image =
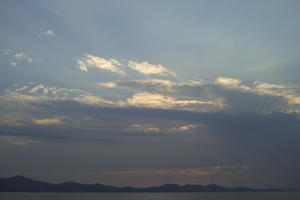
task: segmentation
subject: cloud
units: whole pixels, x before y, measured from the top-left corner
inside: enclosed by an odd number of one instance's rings
[[[99,172],[101,173],[113,175],[130,176],[143,176],[150,175],[157,176],[155,175],[164,176],[209,176],[225,174],[239,174],[244,172],[248,169],[248,165],[225,165],[223,166],[216,166],[201,168],[176,169],[166,169],[144,170],[131,170],[115,171]]]
[[[60,119],[58,118],[47,118],[43,119],[33,119],[33,123],[36,124],[43,125],[56,124],[60,124],[62,123]]]
[[[143,132],[150,133],[148,132],[152,133],[150,132],[154,133],[152,132],[157,133],[161,131],[162,130],[158,127],[154,127],[150,124],[131,124],[129,130],[132,131]]]
[[[54,31],[50,30],[45,30],[47,31],[43,31],[39,34],[42,36],[51,37],[55,37],[56,33],[55,35]]]
[[[104,106],[105,105],[113,105],[114,103],[110,101],[106,100],[103,99],[93,95],[81,95],[73,99],[74,100],[85,104],[100,105]]]
[[[46,86],[39,84],[41,85],[38,85],[34,87],[30,90],[29,89],[28,93],[36,93],[38,90],[46,88],[44,87]],[[21,91],[23,90],[18,90]]]
[[[137,71],[142,74],[149,75],[156,75],[165,76],[170,75],[174,77],[176,77],[176,73],[173,72],[167,69],[165,66],[161,65],[157,65],[151,64],[145,61],[144,62],[140,62],[132,61],[132,60],[128,62],[128,67],[136,71]]]
[[[33,61],[34,60],[25,54],[23,53],[17,53],[13,56],[18,60],[24,60],[28,63],[31,64]]]
[[[270,84],[256,81],[244,85],[241,80],[223,77],[219,77],[213,82],[174,82],[169,80],[155,79],[133,80],[121,80],[113,82],[99,83],[99,85],[111,88],[117,88],[129,90],[136,93],[128,100],[130,105],[147,106],[145,102],[149,102],[148,107],[151,105],[155,107],[171,109],[183,109],[180,105],[184,104],[184,101],[189,101],[185,103],[194,106],[187,109],[198,111],[213,111],[220,110],[234,112],[260,112],[264,113],[273,112],[299,112],[300,94],[300,85],[295,84],[291,85],[286,85]],[[179,100],[185,100],[182,102]]]
[[[219,77],[216,79],[216,83],[227,86],[236,86],[241,84],[241,81],[238,79],[229,78],[223,77]]]
[[[12,136],[6,136],[0,135],[0,143],[5,143],[13,145],[22,146],[26,146],[39,144],[42,143],[38,140],[29,139],[24,137]]]
[[[176,73],[168,69],[164,66],[159,64],[155,65],[145,61],[141,62],[137,62],[132,60],[127,61],[123,60],[122,61],[115,59],[107,59],[89,54],[85,54],[84,58],[78,59],[77,60],[77,67],[82,71],[88,72],[89,68],[94,67],[100,69],[105,70],[116,73],[120,75],[125,75],[127,74],[124,70],[129,69],[133,70],[141,74],[146,75],[172,76],[176,78]],[[123,68],[123,70],[119,69],[121,65]]]
[[[178,131],[183,132],[193,129],[194,129],[200,126],[201,125],[195,124],[187,124],[189,125],[185,125],[171,129],[174,131]]]
[[[272,84],[261,82],[256,81],[255,83],[257,92],[261,94],[268,95],[276,96],[280,96],[284,98],[291,104],[300,104],[300,85],[288,85]]]
[[[137,93],[130,98],[129,98],[125,101],[121,102],[121,105],[129,106],[146,107],[156,108],[169,109],[178,109],[189,110],[193,110],[193,108],[189,106],[200,105],[206,105],[221,106],[214,102],[210,101],[190,100],[187,99],[185,100],[176,99],[170,96],[162,95],[163,94],[144,93],[140,92],[142,93]]]
[[[177,84],[177,83],[168,80],[158,79],[146,79],[144,80],[121,80],[123,81],[110,82],[98,83],[99,85],[110,88],[122,88],[132,90],[148,92],[154,92],[154,93],[159,91],[162,92],[168,92],[174,91],[174,89]]]
[[[106,82],[102,83],[98,83],[99,85],[110,88],[116,88],[117,86],[117,84],[113,82]]]
[[[17,64],[16,62],[10,62],[10,65],[14,67],[18,65]]]
[[[11,49],[5,49],[3,52],[4,55],[9,55],[11,51]]]
[[[59,100],[61,101],[72,100],[81,102],[85,102],[89,104],[93,102],[96,103],[102,102],[104,103],[108,103],[110,102],[104,100],[98,99],[94,96],[84,91],[79,89],[65,88],[56,87],[39,84],[37,85],[30,84],[19,87],[13,90],[9,90],[1,96],[0,97],[1,101],[6,101],[11,100],[9,101],[28,102],[48,101],[52,100],[55,101]]]
[[[83,71],[87,72],[89,68],[94,67],[99,69],[108,71],[119,74],[120,75],[125,75],[125,72],[119,69],[119,66],[121,66],[121,64],[118,60],[112,59],[107,59],[95,56],[89,54],[85,54],[85,55],[82,59],[78,59],[77,62],[78,68],[82,71]]]

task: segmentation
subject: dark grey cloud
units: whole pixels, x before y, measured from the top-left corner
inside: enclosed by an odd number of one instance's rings
[[[83,180],[87,173],[84,163],[89,162],[88,170],[96,175],[93,180],[97,181],[97,171],[108,170],[137,170],[180,169],[226,165],[250,165],[246,173],[256,177],[263,182],[262,186],[272,185],[275,178],[280,177],[281,183],[276,186],[284,186],[296,184],[299,176],[296,166],[300,166],[298,159],[300,130],[299,115],[290,113],[269,113],[213,112],[203,113],[187,111],[144,108],[128,108],[102,107],[82,104],[74,101],[51,101],[39,103],[31,103],[36,109],[30,117],[37,118],[49,118],[55,116],[66,116],[62,119],[62,124],[56,124],[42,125],[29,123],[18,126],[1,126],[1,136],[12,136],[41,141],[41,144],[30,144],[24,146],[2,143],[2,156],[6,151],[10,157],[5,160],[6,164],[0,168],[6,173],[18,171],[30,174],[30,170],[37,170],[41,175],[51,168],[53,172],[68,168],[78,175],[77,180]],[[174,128],[179,124],[196,124],[200,126],[190,132],[168,132],[169,128]],[[159,128],[158,132],[144,131],[127,129],[133,124],[146,125]],[[22,157],[25,153],[29,158],[31,164],[23,163]],[[260,185],[250,181],[241,182],[245,185]],[[210,180],[218,180],[214,175],[212,179],[204,178],[208,184]],[[223,175],[218,178],[226,183]],[[117,183],[118,179],[115,175],[112,179]],[[39,155],[40,150],[45,157]],[[67,120],[70,116],[72,123]],[[34,165],[35,161],[41,164]],[[268,174],[262,177],[261,173]]]

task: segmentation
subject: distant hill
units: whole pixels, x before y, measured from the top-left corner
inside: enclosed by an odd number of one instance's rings
[[[248,192],[271,191],[283,191],[285,190],[271,189],[254,189],[242,187],[236,188],[230,188],[224,187],[217,185],[187,185],[169,184],[153,187],[142,188],[126,187],[120,187],[98,184],[84,184],[73,182],[66,182],[58,184],[49,183],[30,179],[25,177],[19,176],[8,178],[0,178],[0,192],[128,192],[126,193],[135,192]]]

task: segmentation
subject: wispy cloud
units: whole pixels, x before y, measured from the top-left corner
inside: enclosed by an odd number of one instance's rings
[[[170,75],[174,77],[176,77],[176,73],[171,71],[164,66],[163,65],[159,65],[151,64],[145,61],[141,62],[132,61],[132,60],[128,62],[128,67],[136,71],[137,71],[142,74],[149,75],[156,75],[165,76]]]
[[[60,119],[58,118],[47,118],[43,119],[33,119],[33,123],[36,124],[43,125],[56,124],[60,124],[62,123]]]
[[[0,143],[5,143],[13,145],[22,146],[27,146],[39,144],[42,143],[38,140],[30,139],[24,137],[12,136],[8,136],[0,135]]]
[[[77,66],[81,71],[85,71],[86,72],[92,67],[116,73],[120,75],[128,75],[129,72],[133,70],[134,71],[146,76],[154,75],[163,76],[170,76],[176,78],[176,73],[170,70],[166,67],[160,64],[152,64],[146,61],[141,62],[137,62],[132,60],[127,61],[125,60],[111,59],[107,59],[102,57],[96,56],[89,54],[85,54],[84,58],[78,59],[77,60]],[[121,68],[122,65],[122,70]]]
[[[112,59],[106,59],[101,57],[95,56],[88,54],[84,54],[86,55],[82,58],[77,60],[77,65],[80,70],[83,71],[87,72],[89,69],[90,68],[96,68],[108,71],[119,74],[120,75],[125,75],[125,72],[118,68],[122,65],[121,64],[118,60]]]
[[[14,67],[18,65],[17,64],[16,62],[10,62],[10,65]]]
[[[131,124],[129,130],[132,131],[142,132],[151,133],[151,132],[154,133],[152,132],[157,133],[161,131],[162,130],[158,127],[154,127],[153,125],[149,124]]]
[[[160,94],[156,94],[150,93],[140,92],[142,93],[137,93],[130,98],[129,98],[125,101],[121,102],[121,105],[131,106],[142,107],[161,108],[164,109],[178,109],[189,110],[193,110],[193,107],[190,106],[200,105],[204,105],[223,106],[216,103],[217,102],[209,101],[192,100],[186,99],[177,99],[173,97]]]
[[[178,127],[173,128],[172,130],[175,131],[185,132],[188,131],[192,129],[194,129],[200,126],[201,125],[195,124],[187,124],[189,125],[185,125]]]

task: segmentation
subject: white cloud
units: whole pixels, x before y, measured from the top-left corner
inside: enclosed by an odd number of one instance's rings
[[[137,71],[142,74],[149,75],[158,75],[163,76],[170,75],[174,77],[176,77],[176,73],[173,72],[167,69],[165,66],[161,65],[157,65],[151,64],[145,61],[143,62],[136,62],[131,60],[131,61],[128,62],[128,67],[136,71]]]
[[[55,37],[55,35],[54,31],[50,30],[47,30],[42,32],[39,34],[42,36],[52,37]]]
[[[78,59],[77,62],[78,68],[82,71],[83,71],[87,72],[89,68],[93,67],[96,68],[112,72],[116,73],[120,75],[125,75],[125,72],[119,69],[119,66],[121,66],[121,64],[118,60],[112,59],[107,59],[95,56],[89,54],[85,54],[85,55],[82,59]]]

